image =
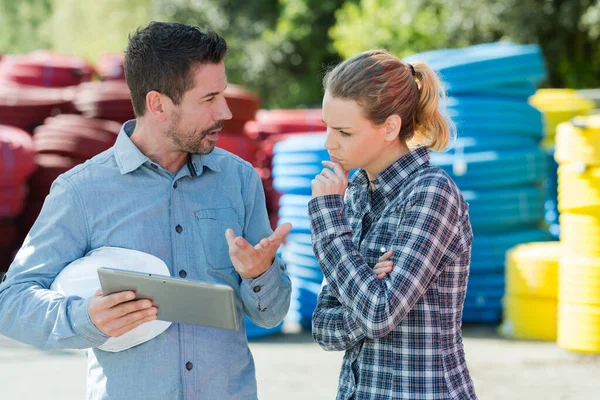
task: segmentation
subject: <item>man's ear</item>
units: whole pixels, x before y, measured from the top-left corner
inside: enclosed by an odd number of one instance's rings
[[[402,124],[402,120],[399,115],[393,114],[386,119],[385,124],[385,140],[389,142],[395,141],[398,137],[401,129]]]
[[[169,100],[167,97],[156,91],[149,91],[146,96],[146,107],[147,113],[151,115],[153,119],[159,122],[165,122],[167,118],[166,109],[169,106],[166,104]]]

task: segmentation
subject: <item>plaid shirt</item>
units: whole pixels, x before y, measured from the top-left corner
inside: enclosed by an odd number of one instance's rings
[[[325,280],[312,321],[313,337],[326,350],[346,351],[339,380],[338,399],[470,399],[477,399],[465,360],[461,331],[462,312],[468,279],[472,236],[467,205],[455,184],[441,169],[429,165],[429,150],[421,147],[402,157],[386,169],[373,181],[374,187],[370,193],[367,173],[360,169],[351,179],[344,199],[338,195],[323,196],[310,200],[309,211],[314,251],[324,273]],[[382,280],[378,280],[372,270],[381,255],[390,249],[394,250],[392,271]]]

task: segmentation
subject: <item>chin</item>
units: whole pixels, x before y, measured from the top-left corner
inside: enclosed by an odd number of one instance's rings
[[[353,169],[357,168],[357,167],[353,165],[346,162],[342,162],[344,163],[340,163],[340,164],[343,168],[345,171],[349,171]]]
[[[201,154],[205,155],[210,154],[215,148],[216,146],[213,142],[211,145],[205,146],[201,148],[199,154]]]

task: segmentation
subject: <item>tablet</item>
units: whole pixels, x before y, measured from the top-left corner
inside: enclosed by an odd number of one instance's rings
[[[108,294],[125,291],[134,291],[137,299],[150,299],[158,309],[157,319],[177,323],[192,324],[232,330],[238,330],[238,322],[233,288],[220,284],[211,284],[198,281],[192,281],[166,276],[101,267],[97,270],[103,293]]]

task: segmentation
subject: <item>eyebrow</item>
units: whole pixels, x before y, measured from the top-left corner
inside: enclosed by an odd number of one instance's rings
[[[352,129],[352,127],[330,127],[333,129],[337,130],[348,129]],[[327,125],[325,121],[322,119],[321,121],[326,125]]]
[[[215,96],[221,93],[226,90],[227,86],[227,84],[224,89],[222,90],[224,91],[218,92],[212,92],[205,95],[200,98],[203,99],[207,97]]]

